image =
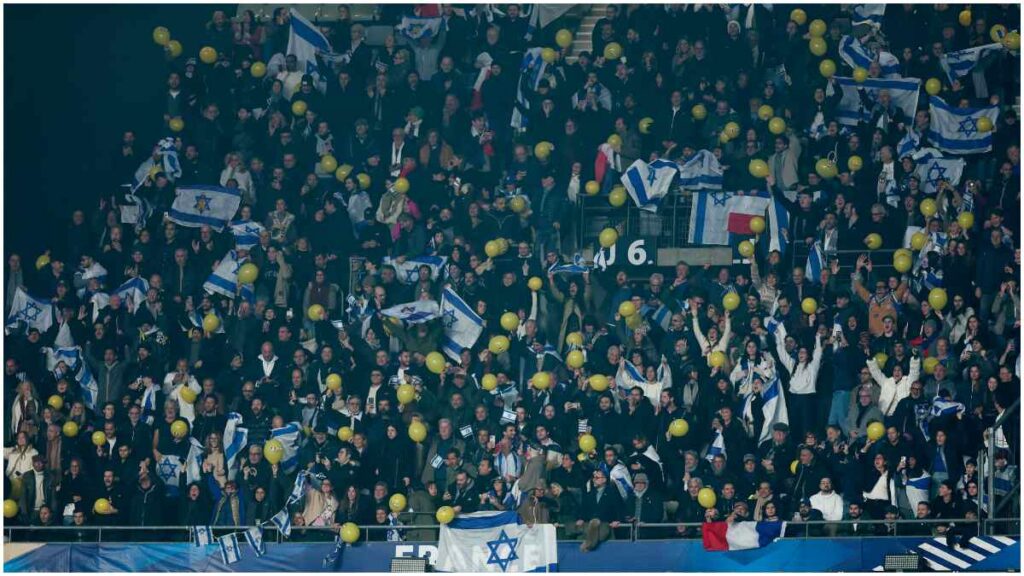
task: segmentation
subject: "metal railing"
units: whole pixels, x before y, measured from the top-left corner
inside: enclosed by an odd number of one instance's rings
[[[981,522],[981,532],[989,535],[995,524],[1014,522],[1019,522],[1020,518],[995,518],[997,514],[1010,503],[1019,500],[1020,480],[1010,489],[1006,495],[997,501],[994,488],[995,474],[996,431],[1005,423],[1007,419],[1019,411],[1020,405],[1020,398],[1019,398],[999,416],[987,430],[989,440],[987,448],[980,450],[978,456],[979,462],[983,462],[981,469],[982,476],[979,485],[979,501],[984,502],[987,496],[990,506],[991,513],[985,515]]]

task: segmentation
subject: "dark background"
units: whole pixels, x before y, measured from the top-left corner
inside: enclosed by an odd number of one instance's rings
[[[161,47],[152,42],[152,28],[163,24],[185,48],[177,64],[198,53],[206,24],[215,9],[224,9],[229,18],[235,15],[237,5],[4,5],[5,90],[4,129],[4,231],[5,254],[20,253],[26,266],[62,235],[72,208],[94,208],[100,196],[111,192],[105,168],[117,151],[123,130],[133,129],[137,135],[137,151],[148,149],[155,141],[161,121],[158,103],[170,66]]]

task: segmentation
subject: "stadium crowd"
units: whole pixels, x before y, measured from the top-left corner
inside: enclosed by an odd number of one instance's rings
[[[205,30],[214,57],[168,45],[166,81],[152,107],[174,149],[139,141],[128,128],[99,179],[113,183],[89,209],[75,209],[52,235],[46,255],[8,254],[5,308],[14,320],[5,333],[4,425],[6,522],[34,526],[242,526],[265,522],[286,507],[293,526],[388,525],[370,538],[431,539],[413,527],[435,523],[434,511],[518,510],[527,522],[558,522],[561,537],[582,539],[587,550],[633,523],[694,523],[729,517],[755,520],[936,519],[950,522],[899,527],[900,533],[945,534],[1010,497],[998,516],[1019,517],[1015,491],[1020,452],[1016,413],[991,435],[987,429],[1020,397],[1020,129],[1013,105],[1020,90],[1018,53],[1005,50],[951,83],[940,63],[943,53],[989,44],[991,27],[1019,28],[1019,5],[889,5],[878,27],[858,23],[854,30],[897,56],[901,75],[923,79],[917,115],[869,100],[870,120],[846,127],[837,118],[838,81],[824,78],[808,46],[816,19],[826,24],[827,55],[850,77],[836,46],[851,29],[849,6],[611,5],[593,30],[593,53],[575,53],[555,42],[559,24],[535,30],[519,4],[464,11],[441,5],[438,33],[410,40],[397,30],[380,45],[368,45],[365,25],[398,25],[414,8],[387,6],[374,23],[353,23],[345,6],[322,29],[333,51],[320,57],[318,78],[288,51],[294,17],[284,8],[263,21],[247,10],[234,19],[215,11]],[[725,267],[679,264],[638,279],[626,265],[581,271],[571,266],[585,223],[577,206],[595,179],[603,197],[635,159],[684,161],[709,149],[725,169],[725,190],[767,189],[789,209],[788,248]],[[895,147],[913,127],[928,147],[926,79],[941,79],[940,96],[955,107],[1000,106],[990,152],[967,155],[962,178],[926,195],[910,157],[896,158]],[[451,290],[483,321],[474,346],[446,356],[445,315],[422,321],[382,313],[398,305],[439,301]],[[222,186],[242,198],[233,224],[225,227],[171,221],[177,189]],[[256,267],[249,291],[211,292],[207,283],[226,255]],[[930,232],[927,248],[911,255],[927,264],[901,274],[888,264],[908,225]],[[518,82],[524,51],[535,46],[556,51],[535,89]],[[20,291],[52,304],[54,317],[42,331],[16,309]],[[980,451],[995,442],[996,494],[979,503]],[[816,525],[812,534],[887,534],[891,524]],[[803,260],[815,239],[827,245],[825,270],[810,281]],[[640,527],[639,537],[698,537],[699,526]],[[293,422],[299,431],[283,459],[263,449]],[[839,170],[836,178],[820,178],[815,163],[831,154]],[[758,112],[764,104],[786,123],[778,134]],[[747,171],[750,159],[765,159],[771,172],[763,180]],[[973,223],[957,217],[966,193],[973,194]],[[310,475],[298,499],[289,498],[299,470]],[[447,258],[440,267],[407,265],[430,255]],[[949,303],[929,301],[937,277]],[[609,136],[617,135],[610,163],[600,159]],[[869,252],[864,239],[876,232],[884,249]],[[146,280],[142,290],[115,292],[135,278]],[[927,197],[939,204],[930,218],[918,208]],[[199,478],[186,468],[198,444]],[[621,233],[626,208],[609,209]],[[80,361],[55,353],[79,347]],[[181,174],[165,170],[173,153]],[[134,181],[130,199],[118,185]]]

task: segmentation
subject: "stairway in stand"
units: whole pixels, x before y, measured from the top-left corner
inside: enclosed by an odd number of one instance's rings
[[[588,15],[583,16],[579,27],[574,36],[574,40],[571,46],[571,54],[566,58],[566,62],[571,64],[576,62],[579,53],[584,51],[592,53],[592,37],[595,32],[594,28],[598,20],[605,17],[607,4],[592,4]]]

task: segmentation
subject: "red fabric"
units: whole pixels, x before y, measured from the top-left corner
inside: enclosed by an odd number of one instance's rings
[[[728,522],[705,522],[702,527],[702,536],[704,548],[709,551],[728,551],[729,547],[726,535],[728,530]]]
[[[420,17],[429,18],[440,17],[440,6],[437,4],[425,4],[418,7]]]
[[[748,235],[752,234],[750,227],[750,222],[755,215],[750,214],[730,212],[728,215],[728,219],[727,228],[729,232],[735,234]]]

